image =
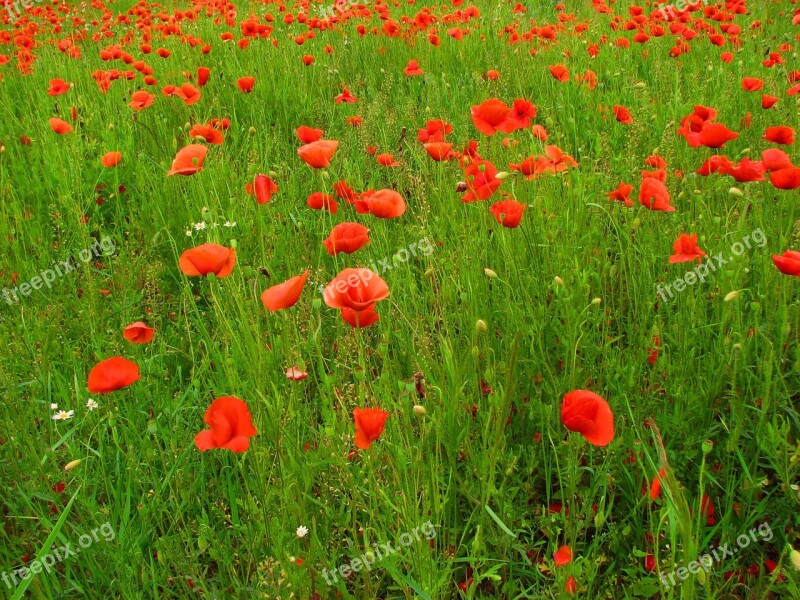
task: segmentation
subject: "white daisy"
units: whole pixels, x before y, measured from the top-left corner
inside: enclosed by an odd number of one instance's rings
[[[54,420],[64,421],[70,419],[74,416],[74,410],[66,411],[61,410],[51,417]]]
[[[99,406],[97,402],[90,398],[87,401],[86,406],[89,411],[91,411],[95,410]]]
[[[198,231],[201,230],[205,230],[207,226],[205,222],[199,222],[193,224],[194,229]]]
[[[230,227],[234,227],[238,224],[235,221],[231,222],[232,221],[227,221],[222,225],[225,227],[232,228]]]
[[[192,236],[193,233],[191,229],[189,229],[185,231],[186,236]]]
[[[50,409],[52,410],[56,410],[58,409],[58,405],[55,403],[51,403],[50,405]]]
[[[309,531],[307,527],[301,525],[297,528],[296,533],[297,537],[302,538],[304,537],[308,534],[308,530]]]

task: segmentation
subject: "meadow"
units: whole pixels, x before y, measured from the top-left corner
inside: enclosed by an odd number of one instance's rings
[[[0,598],[264,598],[283,599],[798,598],[800,561],[800,164],[795,133],[800,125],[800,7],[792,0],[697,2],[442,0],[194,2],[5,0],[0,30]]]

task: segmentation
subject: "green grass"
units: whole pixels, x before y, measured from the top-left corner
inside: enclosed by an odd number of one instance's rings
[[[334,598],[561,598],[570,575],[583,598],[672,598],[791,597],[800,594],[787,549],[798,539],[800,348],[798,282],[775,269],[770,256],[800,247],[798,195],[763,182],[736,184],[730,177],[693,174],[714,150],[689,148],[675,129],[696,103],[711,106],[738,137],[719,153],[760,158],[764,127],[782,124],[800,128],[796,99],[786,95],[800,30],[791,24],[791,2],[750,4],[750,14],[737,16],[744,46],[717,48],[699,35],[688,54],[670,59],[671,34],[623,49],[607,43],[593,60],[585,50],[602,36],[632,38],[582,2],[574,11],[589,30],[577,36],[568,22],[556,42],[508,44],[499,34],[515,19],[526,32],[529,16],[512,14],[513,3],[479,1],[480,18],[461,25],[473,32],[458,43],[437,23],[442,45],[355,33],[357,19],[297,46],[291,39],[307,27],[285,23],[275,4],[242,6],[231,32],[249,15],[275,14],[273,40],[255,39],[245,51],[218,37],[229,28],[204,15],[180,28],[213,46],[205,57],[175,36],[153,35],[153,54],[142,55],[138,33],[126,50],[155,68],[155,105],[136,114],[126,105],[143,80],[117,80],[104,95],[90,76],[96,69],[131,68],[118,61],[101,62],[98,52],[135,28],[114,24],[115,38],[92,44],[93,25],[74,60],[53,44],[74,32],[71,13],[58,34],[44,26],[36,38],[34,72],[22,77],[13,59],[0,70],[0,280],[9,288],[107,237],[115,250],[15,304],[0,303],[0,388],[0,571],[9,571],[108,522],[115,532],[28,581],[25,596],[36,598]],[[544,149],[525,129],[514,134],[515,148],[479,134],[470,121],[470,107],[492,98],[530,98],[553,143],[576,158],[580,167],[532,181],[511,175],[500,188],[529,206],[518,229],[500,228],[484,203],[463,204],[455,187],[464,178],[456,162],[432,162],[415,136],[427,119],[446,119],[458,150],[472,138],[500,170]],[[378,306],[380,324],[353,331],[316,291],[344,268],[376,264],[426,237],[436,248],[382,273],[392,295]],[[247,454],[196,450],[193,441],[210,401],[226,394],[247,400],[258,431]],[[680,233],[696,233],[705,252],[731,255],[731,245],[759,229],[767,240],[668,302],[659,302],[656,285],[670,283],[691,267],[666,262]],[[344,178],[355,190],[396,188],[409,207],[401,219],[379,220],[342,202],[337,215],[307,209],[305,199]],[[575,388],[602,394],[615,413],[615,440],[597,449],[560,423],[561,398]],[[610,203],[605,195],[623,181],[638,187],[646,156],[666,157],[675,214]],[[165,177],[176,151],[187,144],[189,126],[224,116],[232,121],[223,146],[211,146],[203,171],[189,178]],[[775,535],[664,591],[659,577],[765,522]],[[177,267],[181,252],[205,241],[237,246],[237,268],[225,279],[186,278]],[[369,544],[392,542],[428,521],[436,527],[433,546],[425,538],[329,588],[321,573],[357,559]],[[143,378],[129,388],[106,395],[89,395],[85,379],[95,363],[117,354],[137,362]],[[295,127],[316,126],[341,143],[329,169],[314,172],[298,158]],[[353,407],[378,406],[391,413],[380,441],[353,457]],[[371,243],[355,254],[329,257],[321,243],[336,223],[355,220],[369,227]],[[310,282],[294,309],[268,314],[258,298],[265,289],[307,269]],[[212,78],[193,107],[159,92],[203,64]],[[269,204],[259,205],[243,191],[256,173],[271,173],[280,190]],[[744,76],[761,77],[780,102],[768,112],[739,85]],[[124,341],[121,328],[138,319],[157,329],[155,341],[141,347]],[[72,105],[79,111],[74,133],[57,137],[47,119],[68,116]],[[654,503],[642,492],[668,461],[665,493]],[[402,167],[383,169],[364,150],[370,145],[394,154]],[[784,42],[795,46],[773,70],[760,62]],[[65,96],[47,96],[48,81],[58,76],[75,85]],[[552,554],[564,543],[573,547],[573,563],[555,569]],[[623,127],[609,112],[615,103],[630,108],[635,123]],[[121,166],[104,170],[99,158],[112,149],[124,153]],[[574,79],[558,84],[546,67],[561,62]],[[288,382],[283,372],[296,363],[309,371],[308,379]],[[50,403],[76,411],[71,421],[52,421]],[[700,510],[704,493],[714,502],[715,525],[708,525]],[[573,81],[589,68],[599,77],[594,91]],[[401,70],[414,57],[426,75],[406,79]],[[356,104],[334,104],[343,84],[359,99]],[[554,24],[557,12],[543,2],[534,16]],[[396,20],[421,8],[404,2],[390,11]],[[251,95],[236,89],[241,76],[257,78]],[[109,3],[112,23],[134,3]],[[647,363],[654,336],[661,338],[656,364]],[[629,2],[616,2],[614,10],[627,22]],[[645,571],[646,553],[653,552],[658,569]],[[353,114],[365,119],[360,129],[344,123]],[[736,52],[730,65],[718,59],[724,49]],[[779,563],[772,576],[762,570],[767,559]],[[492,67],[501,73],[497,82],[481,77]],[[167,60],[155,55],[158,46],[173,52]],[[185,235],[199,221],[208,228]],[[103,14],[87,8],[89,22]],[[303,53],[317,58],[304,68]]]

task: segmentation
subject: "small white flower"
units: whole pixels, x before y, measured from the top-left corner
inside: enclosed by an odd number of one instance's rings
[[[189,229],[185,231],[186,236],[192,236],[193,233],[191,229]]]
[[[61,410],[51,417],[54,420],[64,421],[70,419],[74,416],[74,410],[66,411]]]
[[[52,410],[56,410],[58,409],[58,405],[55,403],[51,403],[50,405],[50,409]]]
[[[302,538],[304,537],[308,534],[308,530],[309,531],[307,527],[301,525],[297,528],[296,533],[297,537]]]
[[[231,222],[232,221],[227,221],[222,225],[225,227],[234,227],[238,224],[235,221]]]
[[[199,222],[193,224],[194,229],[198,231],[207,229],[206,228],[206,223],[204,222]]]
[[[97,402],[90,398],[87,401],[86,406],[89,411],[91,411],[95,410],[99,406]]]

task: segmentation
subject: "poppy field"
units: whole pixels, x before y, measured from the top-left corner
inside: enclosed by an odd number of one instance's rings
[[[795,0],[614,1],[392,0],[133,1],[5,0],[0,16],[0,386],[0,596],[11,598],[424,598],[800,598],[800,207],[800,4]]]

